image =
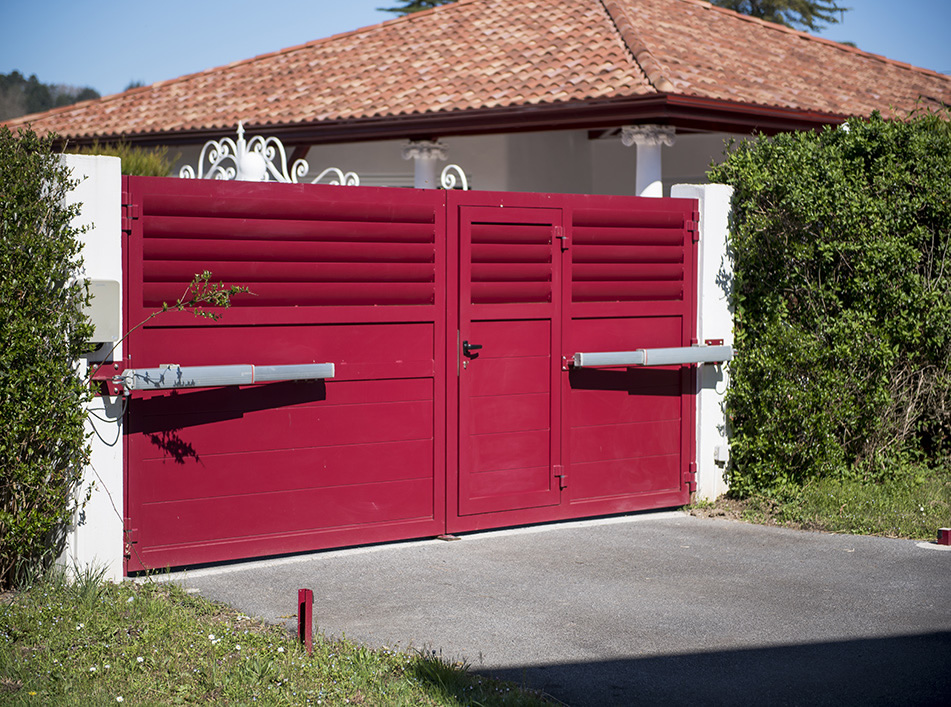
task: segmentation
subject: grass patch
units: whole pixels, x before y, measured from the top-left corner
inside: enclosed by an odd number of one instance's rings
[[[552,705],[540,695],[472,673],[466,664],[449,661],[431,653],[373,650],[348,642],[315,637],[313,653],[310,657],[282,627],[272,626],[186,592],[172,583],[108,583],[92,572],[68,583],[62,574],[54,574],[28,590],[0,597],[0,705],[100,705],[121,703],[155,705],[192,703],[290,705]]]
[[[922,468],[879,482],[865,482],[857,480],[820,479],[780,496],[753,496],[740,500],[727,497],[689,507],[694,515],[727,517],[758,523],[829,532],[870,535],[921,540],[935,540],[938,527],[951,527],[951,472],[947,468],[927,470]]]

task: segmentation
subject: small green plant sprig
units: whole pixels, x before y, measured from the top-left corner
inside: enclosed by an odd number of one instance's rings
[[[180,297],[173,303],[163,302],[161,306],[127,331],[106,354],[102,363],[91,367],[86,382],[91,381],[100,367],[104,365],[119,346],[133,332],[149,323],[153,319],[167,312],[174,311],[191,311],[195,316],[216,321],[222,316],[219,311],[209,311],[206,307],[225,309],[231,307],[231,298],[240,294],[254,295],[248,287],[237,285],[226,286],[223,282],[212,282],[212,273],[207,270],[195,275]]]

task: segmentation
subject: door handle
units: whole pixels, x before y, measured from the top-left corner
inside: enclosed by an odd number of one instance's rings
[[[463,354],[468,357],[472,357],[472,354],[470,352],[479,350],[483,348],[483,346],[479,344],[471,344],[467,341],[464,341],[462,346],[463,350]]]

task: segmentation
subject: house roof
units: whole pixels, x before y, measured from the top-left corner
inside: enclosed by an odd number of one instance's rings
[[[605,127],[636,122],[662,122],[688,129],[782,130],[835,122],[849,115],[902,114],[918,106],[951,105],[951,78],[713,6],[700,0],[462,0],[453,4],[149,86],[7,122],[11,126],[29,123],[39,132],[52,131],[77,143],[122,136],[136,142],[190,142],[199,137],[230,134],[237,122],[310,143],[398,136],[431,136],[559,127]]]

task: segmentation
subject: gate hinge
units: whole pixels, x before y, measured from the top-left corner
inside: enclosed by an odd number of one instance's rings
[[[691,234],[692,242],[695,243],[699,242],[700,238],[699,223],[700,216],[699,212],[694,212],[690,214],[690,218],[685,219],[684,227]]]
[[[559,480],[559,488],[564,490],[567,486],[567,476],[564,465],[553,465],[553,476]]]
[[[138,530],[134,528],[130,528],[131,522],[131,518],[124,518],[124,529],[123,554],[126,559],[131,559],[133,552],[133,546],[138,543]]]
[[[138,220],[140,216],[140,206],[136,204],[127,203],[128,199],[128,194],[123,192],[121,218],[121,231],[128,234],[132,232],[133,221]]]
[[[570,246],[570,241],[569,237],[562,226],[554,226],[554,238],[561,240],[561,250],[564,251],[568,250]]]
[[[689,493],[694,493],[697,489],[697,462],[690,462],[686,471],[684,482]]]

